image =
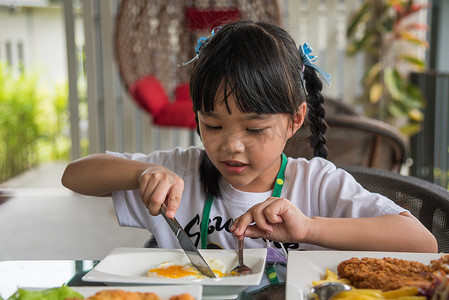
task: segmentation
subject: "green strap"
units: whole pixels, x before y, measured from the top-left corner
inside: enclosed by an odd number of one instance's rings
[[[213,200],[212,196],[208,195],[206,199],[205,205],[204,205],[202,218],[200,226],[201,248],[203,249],[207,249],[207,238],[209,223],[209,217]]]
[[[271,284],[279,283],[279,280],[273,263],[267,263],[266,266],[265,270],[268,278]]]
[[[203,209],[203,213],[200,227],[201,249],[207,249],[207,239],[209,223],[209,217],[213,200],[212,196],[208,195]],[[274,197],[280,197],[285,178],[284,174],[288,159],[284,153],[282,153],[281,158],[281,166],[276,178],[275,185],[272,195]]]
[[[285,170],[287,163],[288,160],[285,154],[283,153],[282,152],[282,157],[280,170],[279,171],[275,182],[275,186],[273,190],[272,196],[275,197],[280,197],[281,195],[282,188],[284,183],[285,175],[284,177]]]
[[[275,184],[272,195],[274,197],[280,197],[285,178],[284,174],[288,159],[284,153],[282,153],[282,157],[281,166],[276,179]],[[279,279],[278,279],[276,271],[274,267],[274,264],[267,263],[265,269],[266,274],[271,284],[279,283]]]

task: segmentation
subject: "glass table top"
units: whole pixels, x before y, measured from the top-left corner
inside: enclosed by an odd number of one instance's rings
[[[100,260],[12,260],[10,261],[0,261],[0,297],[7,300],[18,288],[33,289],[43,289],[57,287],[61,286],[65,284],[72,287],[81,286],[107,286],[103,283],[99,282],[86,282],[81,278],[97,264]],[[243,292],[239,295],[238,299],[246,300],[261,299],[285,299],[285,283],[271,284],[265,282],[259,286]]]

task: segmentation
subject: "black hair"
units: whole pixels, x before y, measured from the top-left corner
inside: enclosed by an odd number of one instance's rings
[[[293,39],[288,32],[276,25],[264,22],[255,22],[244,20],[225,25],[201,48],[201,52],[192,71],[190,81],[190,92],[198,125],[198,111],[210,112],[214,110],[216,96],[217,91],[222,91],[225,104],[229,111],[227,96],[233,94],[238,108],[244,113],[273,114],[285,113],[293,116],[304,101],[308,104],[307,122],[311,132],[310,143],[314,150],[314,156],[327,157],[326,140],[324,136],[327,126],[325,120],[324,99],[321,94],[322,84],[314,69],[307,66],[303,71],[303,63],[298,49]],[[200,178],[203,190],[207,195],[220,196],[219,181],[221,175],[204,152],[200,168]],[[196,127],[199,135],[199,126]]]

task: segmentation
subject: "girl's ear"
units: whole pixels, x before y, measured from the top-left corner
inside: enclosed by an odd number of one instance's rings
[[[294,116],[292,120],[291,127],[291,134],[289,137],[293,136],[297,131],[300,127],[301,128],[304,123],[305,118],[307,111],[307,104],[308,103],[304,102],[298,107],[298,110],[296,114]]]

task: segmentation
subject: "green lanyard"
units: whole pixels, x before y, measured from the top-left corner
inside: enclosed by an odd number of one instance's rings
[[[208,195],[203,209],[203,213],[202,220],[200,225],[201,239],[201,248],[203,249],[207,249],[207,238],[209,223],[209,217],[212,204],[213,200],[213,196],[209,195]]]
[[[201,248],[206,250],[207,246],[207,238],[209,223],[209,217],[213,200],[212,196],[208,195],[203,209],[203,213],[201,222],[200,226],[201,238]],[[274,197],[280,197],[285,178],[284,174],[287,163],[287,159],[286,155],[282,152],[281,166],[276,179],[275,184],[272,195]]]

